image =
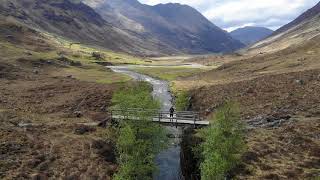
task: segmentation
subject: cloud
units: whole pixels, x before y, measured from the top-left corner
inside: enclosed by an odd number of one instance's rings
[[[248,0],[140,0],[141,2],[146,4],[153,5],[161,3],[167,3],[171,2],[185,4],[192,6],[199,10],[203,14],[210,20],[217,25],[226,30],[230,31],[240,27],[249,26],[258,26],[267,27],[272,29],[276,29],[289,22],[293,20],[303,12],[312,7],[319,1],[317,0]]]

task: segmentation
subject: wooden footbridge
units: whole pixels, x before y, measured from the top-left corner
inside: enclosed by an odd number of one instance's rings
[[[202,126],[206,126],[210,124],[209,121],[202,119],[199,112],[187,111],[180,111],[174,112],[173,117],[170,117],[170,112],[168,111],[151,110],[141,109],[113,109],[110,111],[112,119],[117,120],[150,120],[156,123],[179,126],[187,125]]]

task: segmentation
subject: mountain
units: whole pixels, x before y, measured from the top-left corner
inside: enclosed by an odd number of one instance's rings
[[[137,0],[83,0],[83,2],[95,9],[104,19],[120,29],[125,29],[143,37],[155,37],[157,40],[175,50],[186,53],[199,53],[222,52],[228,52],[236,50],[244,46],[241,42],[232,38],[229,34],[213,24],[200,13],[192,7],[175,3],[162,4],[151,6],[139,3]]]
[[[308,10],[298,17],[293,21],[277,30],[269,37],[253,45],[248,49],[252,51],[257,50],[261,52],[268,52],[277,51],[295,46],[299,46],[301,44],[306,43],[315,39],[320,36],[320,2],[312,8]]]
[[[121,51],[134,54],[147,55],[157,55],[175,53],[179,53],[176,50],[167,48],[167,47],[151,37],[143,37],[116,27],[104,19],[90,7],[80,2],[68,0],[0,0],[0,16],[3,18],[13,19],[35,29],[55,34],[72,40],[72,41],[101,46],[116,51]]]
[[[230,33],[233,38],[238,40],[247,45],[249,45],[257,42],[267,37],[273,33],[273,30],[271,30],[267,28],[261,27],[256,27],[248,26],[246,27],[240,28],[235,30],[231,32]]]
[[[29,0],[0,0],[0,17],[13,19],[30,27],[38,30],[58,35],[76,42],[101,46],[116,51],[120,51],[139,55],[156,56],[187,53],[229,52],[243,47],[243,44],[234,39],[225,32],[214,25],[193,8],[177,4],[171,4],[152,6],[144,5],[135,0]]]

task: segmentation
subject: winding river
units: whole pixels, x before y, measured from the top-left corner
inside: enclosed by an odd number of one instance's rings
[[[163,151],[157,155],[155,161],[159,171],[153,174],[153,180],[178,180],[182,179],[181,173],[180,162],[180,139],[182,132],[181,128],[170,127],[166,127],[169,134],[174,137],[171,142],[169,148]],[[159,80],[146,75],[135,72],[130,70],[130,66],[107,66],[115,72],[116,72],[128,75],[134,79],[140,81],[145,81],[149,83],[153,86],[153,90],[152,94],[154,98],[159,99],[162,105],[162,110],[169,110],[172,105],[172,96],[169,90],[169,85],[167,81]]]

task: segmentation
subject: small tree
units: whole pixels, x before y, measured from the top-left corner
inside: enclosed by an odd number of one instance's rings
[[[217,112],[213,122],[213,125],[202,132],[202,136],[204,140],[204,142],[201,147],[203,161],[200,163],[201,177],[204,180],[216,180],[223,179],[229,171],[237,166],[240,161],[241,156],[245,149],[244,134],[244,124],[240,120],[239,110],[237,105],[229,102],[222,106]]]

